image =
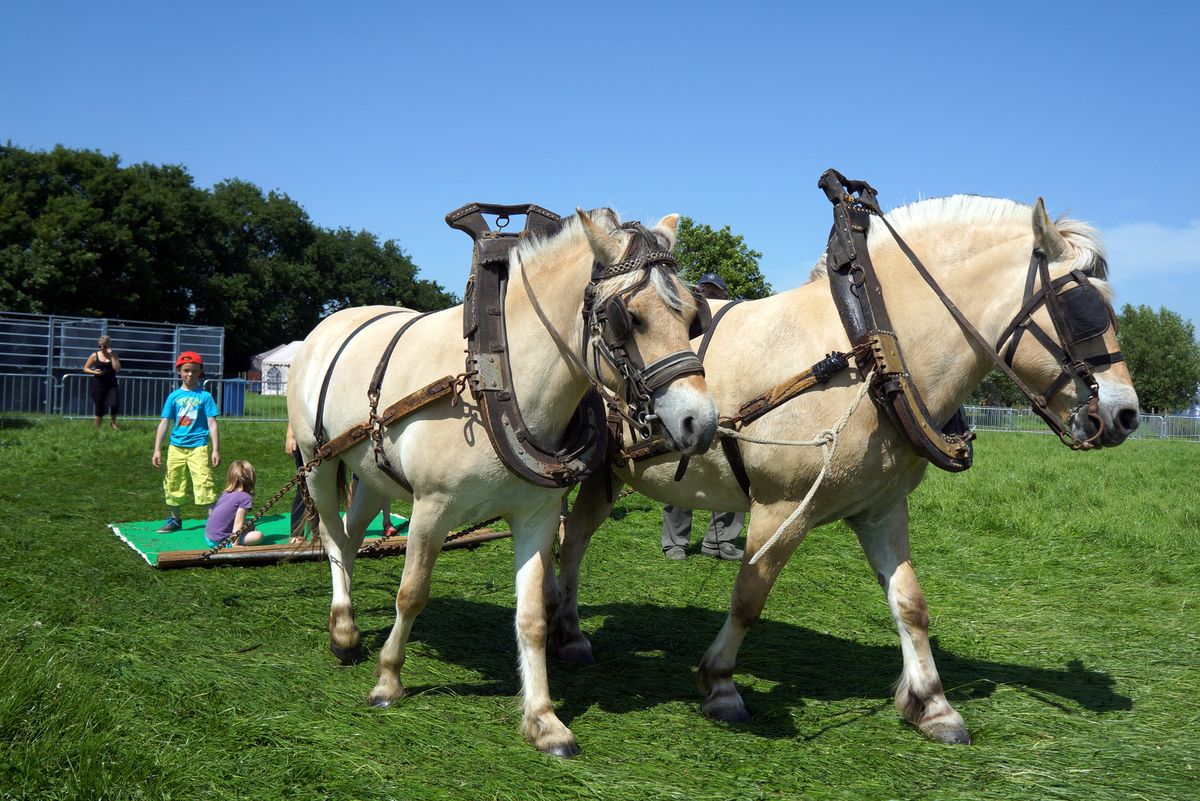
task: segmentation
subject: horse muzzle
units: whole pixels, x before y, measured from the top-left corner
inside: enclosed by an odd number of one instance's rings
[[[1125,403],[1101,404],[1097,394],[1093,394],[1086,404],[1082,405],[1072,414],[1071,421],[1072,434],[1075,440],[1072,447],[1078,450],[1088,450],[1118,446],[1137,430],[1139,423],[1138,405]]]
[[[675,381],[654,393],[653,405],[656,417],[675,450],[685,455],[693,455],[706,452],[715,439],[717,428],[717,413],[715,404],[701,382],[685,381]],[[692,386],[700,382],[700,387]]]

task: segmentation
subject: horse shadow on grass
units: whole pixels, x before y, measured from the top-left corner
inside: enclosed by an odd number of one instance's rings
[[[598,662],[587,667],[550,661],[550,681],[559,716],[566,724],[593,707],[612,713],[628,713],[679,701],[699,707],[700,697],[694,683],[696,665],[726,618],[724,613],[697,607],[676,608],[617,602],[580,608]],[[740,653],[734,677],[753,719],[739,728],[766,738],[795,738],[798,734],[790,711],[810,701],[866,700],[860,717],[886,712],[895,715],[890,701],[902,664],[898,638],[894,646],[869,645],[788,623],[762,620],[753,627]],[[519,689],[511,608],[485,602],[433,597],[415,623],[411,639],[434,652],[437,658],[477,672],[481,682],[438,687],[467,695],[515,694]],[[1001,685],[1018,688],[1070,715],[1078,707],[1097,713],[1130,710],[1133,700],[1116,692],[1113,678],[1073,660],[1060,670],[962,657],[939,647],[934,639],[933,651],[947,696],[955,704],[990,696]],[[372,660],[390,631],[390,625],[363,638]],[[411,693],[430,688],[408,685]],[[828,729],[850,722],[842,718]]]

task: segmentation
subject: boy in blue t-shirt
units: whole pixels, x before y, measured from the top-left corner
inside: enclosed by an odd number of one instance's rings
[[[195,503],[200,506],[210,506],[217,500],[212,469],[220,464],[217,418],[219,411],[211,394],[198,388],[204,371],[202,359],[196,352],[183,351],[176,362],[183,385],[169,395],[165,401],[156,435],[152,463],[157,468],[162,466],[161,445],[169,425],[171,429],[163,488],[170,515],[158,533],[169,533],[182,529],[180,506],[187,498],[189,472]]]

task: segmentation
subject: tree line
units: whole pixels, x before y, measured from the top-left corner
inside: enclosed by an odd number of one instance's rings
[[[9,143],[0,147],[0,308],[35,313],[109,317],[223,326],[226,332],[226,361],[233,371],[246,368],[252,355],[305,335],[326,315],[347,306],[385,304],[429,310],[450,307],[459,300],[436,283],[418,278],[418,268],[394,240],[382,241],[367,230],[327,229],[314,225],[303,208],[286,195],[235,178],[206,189],[197,188],[183,166],[143,164],[122,167],[118,156],[60,147],[46,153],[24,150]],[[1168,309],[1124,306],[1119,316],[1119,340],[1145,411],[1181,410],[1195,402],[1200,384],[1200,349],[1192,324]],[[762,255],[726,226],[718,229],[686,217],[680,219],[676,250],[681,276],[693,282],[708,271],[722,275],[734,297],[761,298],[772,293],[758,266]],[[1021,406],[1027,401],[995,371],[971,397],[969,402]]]
[[[62,147],[46,152],[24,150],[9,143],[0,147],[0,308],[34,313],[91,316],[221,326],[226,330],[226,363],[233,370],[246,369],[252,355],[287,341],[303,338],[324,315],[351,305],[390,304],[428,310],[452,306],[458,299],[435,282],[418,278],[418,268],[397,243],[366,231],[317,227],[298,203],[279,191],[264,192],[252,183],[232,178],[209,189],[197,188],[184,166],[144,164],[123,167],[118,156]]]

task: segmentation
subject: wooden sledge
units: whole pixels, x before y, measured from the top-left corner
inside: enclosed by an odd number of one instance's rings
[[[209,549],[172,551],[159,553],[156,567],[161,570],[194,567],[212,567],[222,565],[252,566],[278,564],[283,562],[325,560],[326,552],[320,541],[297,544],[285,543],[274,545],[246,546],[232,546],[213,552]],[[498,531],[484,528],[457,537],[452,533],[443,546],[443,550],[462,548],[472,549],[483,543],[512,536],[510,531]],[[358,552],[358,557],[378,557],[404,554],[407,544],[407,537],[399,536],[384,540],[370,540],[365,542]]]

